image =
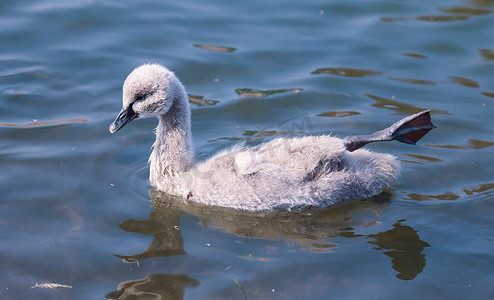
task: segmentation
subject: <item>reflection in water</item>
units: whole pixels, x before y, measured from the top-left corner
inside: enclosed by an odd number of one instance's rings
[[[428,80],[420,79],[403,78],[389,77],[390,80],[398,81],[400,82],[412,84],[423,85],[431,86],[436,84],[436,82]]]
[[[453,76],[449,76],[450,80],[454,83],[455,83],[459,85],[475,88],[479,88],[479,84],[475,81],[471,79],[461,77]]]
[[[415,230],[407,225],[403,225],[399,222],[394,224],[394,229],[368,236],[376,240],[368,242],[377,246],[373,249],[380,250],[390,250],[383,253],[391,258],[392,267],[399,273],[395,277],[404,280],[411,280],[415,278],[417,274],[421,273],[426,264],[425,254],[422,253],[423,249],[431,246],[426,242],[421,240],[419,236]]]
[[[233,52],[237,49],[232,47],[217,46],[200,44],[194,44],[194,48],[195,47],[202,49],[214,51],[223,52]]]
[[[303,90],[298,88],[292,89],[294,88],[288,89],[266,90],[260,90],[248,88],[239,88],[234,91],[241,97],[251,97],[260,98],[269,96],[275,94],[292,92],[296,94],[302,91]]]
[[[405,155],[414,158],[427,161],[427,162],[438,163],[444,161],[441,159],[437,158],[423,155],[411,154],[403,154]],[[416,162],[414,163],[418,163],[420,162]]]
[[[399,273],[396,277],[406,280],[414,279],[425,266],[425,255],[420,252],[430,244],[420,240],[416,231],[410,227],[396,223],[392,230],[370,235],[362,235],[354,231],[358,227],[371,227],[380,223],[377,218],[385,209],[392,196],[390,192],[384,192],[370,200],[354,202],[343,206],[324,209],[307,209],[295,211],[283,211],[251,212],[211,206],[205,206],[185,203],[182,199],[151,189],[150,193],[154,209],[150,214],[148,220],[130,220],[122,223],[120,227],[126,231],[155,236],[145,253],[128,256],[118,255],[126,261],[133,262],[152,257],[184,254],[184,240],[178,226],[184,212],[196,216],[203,227],[211,227],[240,237],[287,241],[298,244],[301,250],[318,253],[331,252],[338,246],[333,240],[338,237],[353,238],[371,238],[370,243],[377,246],[373,249],[382,250],[391,258],[393,268]],[[143,279],[125,282],[119,285],[117,290],[105,296],[111,299],[131,299],[140,295],[162,299],[182,299],[185,287],[199,285],[198,281],[183,275],[153,274]],[[240,256],[238,258],[263,262],[270,261],[270,257]]]
[[[114,255],[120,258],[125,262],[138,262],[141,260],[153,257],[162,257],[185,254],[183,238],[178,228],[183,211],[172,207],[173,206],[163,207],[162,211],[154,211],[150,212],[149,220],[129,220],[124,222],[119,226],[125,231],[154,236],[153,240],[145,252],[129,256],[119,255]]]
[[[490,9],[478,8],[462,6],[454,6],[456,7],[444,8],[439,10],[446,13],[456,14],[460,14],[468,16],[484,15],[488,14],[492,12]]]
[[[393,110],[398,112],[402,114],[413,114],[426,109],[427,108],[422,108],[418,107],[402,102],[396,101],[398,100],[390,99],[370,94],[366,94],[364,95],[376,101],[376,103],[372,104],[373,107],[382,108]],[[434,109],[430,111],[433,114],[444,114],[449,115],[450,113],[444,110],[434,110]]]
[[[232,141],[242,141],[249,140],[248,138],[232,137],[222,137],[214,139],[211,140],[207,140],[207,142],[212,143],[210,142],[215,142],[223,140]]]
[[[239,141],[261,141],[263,136],[264,137],[270,136],[287,135],[293,135],[298,133],[302,133],[299,131],[286,131],[266,130],[247,130],[242,133],[242,137],[222,137],[212,140],[207,141],[210,142],[215,142],[220,140]]]
[[[482,92],[481,94],[489,97],[494,98],[494,93],[486,92]]]
[[[247,130],[242,134],[245,136],[254,136],[252,137],[259,136],[266,136],[285,135],[289,135],[297,133],[295,131],[291,131],[281,132],[274,130]]]
[[[311,123],[307,114],[302,114],[297,116],[286,119],[278,123],[274,126],[253,130],[249,129],[245,129],[237,127],[238,129],[243,130],[242,137],[222,137],[212,140],[207,141],[209,142],[214,142],[219,140],[240,141],[249,141],[254,142],[262,140],[265,136],[292,135],[305,135],[310,134],[314,132]],[[278,130],[268,130],[274,127]]]
[[[460,198],[460,196],[448,191],[442,194],[434,195],[425,194],[409,193],[407,194],[408,198],[403,199],[408,200],[423,201],[436,199],[437,200],[456,200]]]
[[[462,190],[468,195],[472,195],[476,193],[479,193],[484,192],[489,190],[494,189],[494,183],[484,183],[486,184],[481,184],[473,187],[465,188]]]
[[[469,16],[463,15],[426,15],[424,16],[420,16],[415,19],[422,21],[435,22],[442,22],[461,21],[469,19]]]
[[[360,201],[339,207],[326,209],[308,209],[297,211],[284,211],[250,212],[220,207],[198,205],[185,203],[182,199],[151,189],[150,194],[152,199],[154,211],[151,212],[148,220],[127,220],[119,226],[126,231],[155,236],[145,252],[129,256],[115,255],[127,262],[137,262],[143,259],[185,254],[183,238],[181,232],[178,228],[181,217],[185,211],[199,218],[203,227],[207,226],[242,237],[251,237],[267,239],[282,239],[297,242],[304,250],[316,252],[327,252],[338,245],[324,240],[340,236],[347,237],[359,237],[354,232],[354,227],[361,226],[371,226],[379,222],[374,218],[385,208],[383,204],[389,202],[392,194],[384,192],[376,196],[370,201]]]
[[[482,57],[487,61],[494,60],[494,49],[481,49],[479,50]]]
[[[203,227],[207,226],[242,237],[252,237],[266,239],[281,239],[295,242],[305,250],[317,252],[327,252],[338,245],[325,240],[341,236],[352,237],[358,236],[354,233],[354,226],[371,226],[377,223],[376,216],[385,207],[375,202],[388,203],[392,194],[384,192],[375,197],[373,201],[360,201],[339,207],[326,209],[307,209],[296,211],[279,211],[251,212],[221,207],[187,204],[157,190],[151,189],[150,193],[155,211],[151,218],[164,214],[169,214],[170,208],[175,206],[175,211],[184,211],[199,218]]]
[[[491,7],[494,3],[490,0],[467,0],[467,4],[463,6],[454,6],[445,8],[441,8],[437,9],[442,13],[446,14],[434,15],[426,15],[420,16],[413,18],[405,18],[401,17],[395,18],[387,17],[383,17],[379,20],[387,22],[417,20],[431,22],[453,22],[466,20],[472,17],[481,16],[492,13],[492,10],[486,7]]]
[[[312,74],[329,74],[338,76],[349,77],[358,77],[375,76],[383,74],[385,72],[379,71],[362,69],[346,68],[319,68],[312,72]]]
[[[188,100],[189,102],[198,106],[210,106],[219,103],[219,101],[218,100],[214,100],[204,99],[204,96],[194,95],[190,95],[189,93],[188,98]]]
[[[425,59],[427,58],[427,56],[420,54],[415,53],[401,52],[403,53],[399,53],[402,55],[414,58]]]
[[[428,147],[443,148],[448,149],[467,150],[474,149],[478,150],[494,146],[494,142],[475,139],[469,139],[466,145],[427,145]]]
[[[427,16],[421,16],[414,18],[407,18],[399,17],[395,18],[387,17],[382,17],[381,16],[380,21],[385,22],[390,22],[405,21],[416,20],[434,22],[442,22],[455,21],[459,21],[468,19],[468,17],[466,16],[443,15],[429,15]]]
[[[351,111],[332,111],[328,112],[325,112],[317,115],[317,116],[332,117],[344,117],[356,115],[360,115],[362,113]]]
[[[26,124],[16,124],[0,123],[0,127],[34,127],[53,126],[64,125],[74,123],[80,123],[87,122],[87,120],[85,119],[65,119],[63,120],[42,121],[40,121],[34,120],[34,122]]]
[[[423,201],[434,200],[456,200],[460,198],[460,196],[449,191],[447,191],[442,194],[432,195],[428,194],[408,193],[407,196],[409,198],[402,198],[408,200]],[[471,195],[488,191],[494,189],[494,183],[485,183],[474,186],[467,187],[463,188],[463,192],[467,195]]]
[[[120,300],[129,299],[156,299],[179,300],[183,299],[185,288],[191,286],[199,286],[199,281],[182,274],[167,274],[155,273],[157,274],[152,274],[142,279],[124,282],[119,285],[116,291],[109,292],[105,297],[109,299],[116,299]]]

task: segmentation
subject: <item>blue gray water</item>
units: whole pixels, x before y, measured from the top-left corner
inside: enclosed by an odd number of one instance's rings
[[[493,298],[494,292],[494,178],[492,169],[494,138],[494,27],[493,0],[415,1],[199,1],[102,1],[4,0],[0,3],[0,262],[0,299],[281,299],[466,299]],[[197,159],[203,159],[242,140],[253,145],[280,136],[315,134],[353,135],[379,130],[409,114],[430,108],[437,127],[415,147],[394,142],[368,146],[371,150],[395,154],[402,162],[401,176],[395,186],[374,199],[329,209],[253,214],[215,208],[184,206],[149,189],[147,164],[156,119],[137,120],[112,136],[107,127],[121,107],[121,86],[128,72],[145,62],[160,62],[173,70],[186,86],[192,103],[193,133]],[[161,199],[159,206],[151,206],[151,199]],[[31,287],[49,283],[72,287],[57,286]]]

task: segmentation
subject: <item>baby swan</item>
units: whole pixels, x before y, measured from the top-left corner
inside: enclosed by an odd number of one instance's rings
[[[371,135],[348,137],[343,139],[327,136],[309,136],[286,139],[278,138],[253,148],[238,146],[224,151],[199,164],[192,161],[192,150],[189,103],[184,87],[172,72],[159,64],[145,64],[130,72],[123,85],[123,107],[109,129],[112,134],[134,119],[157,116],[159,121],[156,131],[156,138],[150,158],[150,183],[159,190],[192,202],[253,211],[300,208],[309,206],[324,207],[348,200],[369,197],[392,185],[398,173],[399,164],[394,155],[375,153],[359,148],[370,142],[396,139],[402,142],[413,144],[435,126],[431,122],[428,110],[406,118],[383,130]]]

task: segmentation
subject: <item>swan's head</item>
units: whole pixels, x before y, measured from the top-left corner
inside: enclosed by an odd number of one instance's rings
[[[138,67],[131,72],[127,77],[123,85],[123,107],[114,121],[109,128],[110,132],[114,133],[131,121],[137,118],[143,118],[167,113],[171,106],[173,101],[184,94],[184,88],[173,72],[158,64],[146,64]]]

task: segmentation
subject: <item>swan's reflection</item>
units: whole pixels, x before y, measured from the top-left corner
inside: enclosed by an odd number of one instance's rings
[[[393,229],[375,234],[367,235],[361,235],[355,232],[354,227],[369,227],[379,223],[377,217],[384,212],[387,203],[391,197],[390,192],[384,192],[370,200],[360,201],[339,207],[326,209],[308,209],[296,211],[249,212],[226,208],[188,204],[182,200],[152,189],[150,193],[154,209],[150,214],[149,220],[130,220],[122,223],[121,228],[127,231],[149,235],[153,235],[154,239],[145,252],[130,256],[116,255],[127,261],[139,261],[147,258],[185,254],[182,235],[177,226],[180,224],[180,218],[185,212],[196,216],[204,227],[210,227],[242,237],[252,237],[266,239],[281,239],[293,242],[301,246],[302,250],[317,252],[329,252],[338,245],[331,241],[338,237],[354,238],[355,237],[372,239],[369,243],[376,245],[375,250],[387,250],[383,253],[390,257],[393,267],[398,273],[397,277],[406,281],[415,278],[423,269],[426,263],[425,256],[421,251],[430,244],[421,240],[415,230],[409,226],[396,223]]]
[[[150,192],[154,210],[150,215],[150,219],[146,221],[128,221],[122,224],[133,222],[147,222],[149,228],[159,228],[156,223],[161,224],[161,228],[169,227],[167,231],[170,235],[162,235],[166,231],[161,231],[159,235],[154,234],[155,239],[146,252],[160,252],[152,245],[174,244],[183,246],[183,243],[169,241],[165,243],[157,240],[164,236],[168,239],[182,240],[180,231],[174,229],[174,226],[178,225],[180,216],[185,212],[198,217],[203,227],[210,227],[242,237],[250,237],[266,239],[280,239],[292,241],[303,247],[304,250],[320,252],[329,250],[337,245],[327,240],[341,236],[348,237],[355,237],[360,236],[354,233],[354,228],[358,226],[371,226],[377,223],[376,216],[382,213],[385,207],[379,204],[388,202],[392,194],[385,192],[380,194],[371,201],[360,201],[331,209],[307,209],[296,211],[289,211],[281,210],[261,212],[252,212],[213,206],[206,206],[194,204],[187,204],[182,200],[153,189]]]
[[[163,203],[162,209],[152,211],[148,220],[129,220],[124,222],[119,226],[125,231],[154,236],[153,240],[146,251],[142,253],[130,256],[114,255],[122,259],[126,262],[137,262],[148,258],[157,257],[162,257],[185,254],[183,238],[177,226],[180,224],[180,218],[183,214],[182,210],[171,205],[173,200],[170,198],[168,203]]]
[[[105,297],[109,299],[117,299],[121,300],[128,299],[159,299],[182,300],[184,295],[184,289],[189,286],[199,286],[199,281],[182,274],[166,274],[156,273],[141,279],[124,282],[119,285],[116,291],[109,292]]]
[[[417,274],[421,273],[426,264],[425,256],[422,252],[425,247],[431,247],[428,243],[422,240],[414,229],[406,225],[402,225],[399,221],[393,225],[393,229],[373,235],[368,236],[376,240],[368,242],[377,246],[373,249],[380,250],[388,250],[383,253],[391,258],[392,267],[399,273],[395,277],[404,280],[411,280],[415,278]]]

